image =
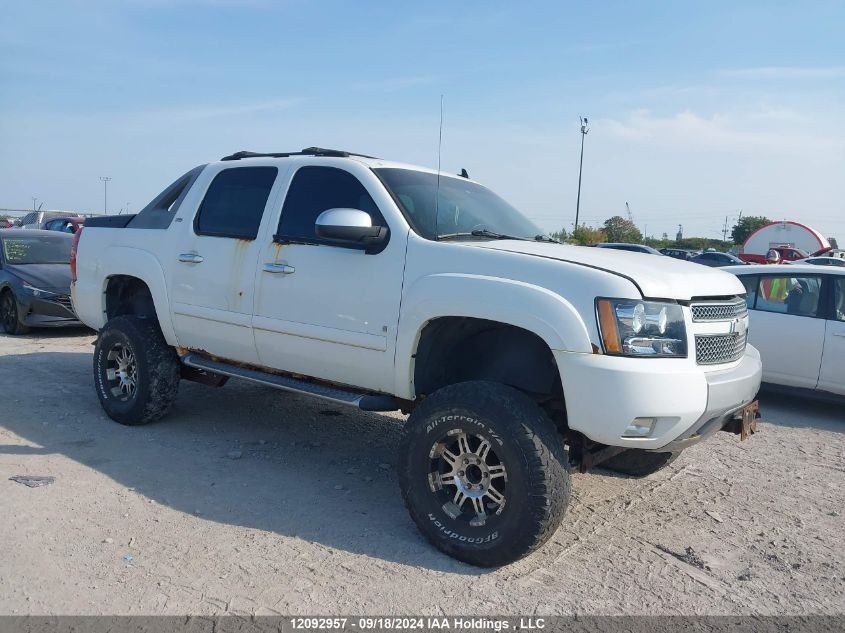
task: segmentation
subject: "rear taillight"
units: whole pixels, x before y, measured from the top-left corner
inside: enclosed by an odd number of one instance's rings
[[[74,235],[72,241],[70,257],[70,269],[72,282],[76,282],[77,278],[77,254],[78,244],[84,227],[81,225]]]

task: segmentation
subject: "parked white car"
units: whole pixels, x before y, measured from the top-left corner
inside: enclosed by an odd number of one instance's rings
[[[802,264],[806,264],[826,266],[830,266],[845,267],[845,259],[839,257],[829,256],[821,256],[817,257],[812,257],[789,263]]]
[[[270,154],[239,153],[187,172],[138,214],[90,219],[79,233],[72,263],[74,304],[83,322],[100,331],[94,353],[94,383],[104,410],[120,424],[141,425],[163,417],[176,396],[180,378],[218,385],[230,376],[371,411],[403,410],[410,413],[396,457],[401,491],[413,519],[432,543],[452,556],[477,565],[502,565],[535,550],[556,530],[569,500],[569,470],[600,465],[640,477],[666,466],[682,450],[721,428],[745,435],[753,428],[754,400],[762,377],[759,353],[746,343],[747,317],[743,286],[733,275],[665,257],[559,244],[489,189],[469,179],[339,151],[310,148],[301,152]]]
[[[746,287],[748,308],[750,313],[750,342],[760,351],[763,363],[763,382],[845,396],[845,268],[794,263],[789,264],[749,267],[734,267],[723,269],[735,273]]]

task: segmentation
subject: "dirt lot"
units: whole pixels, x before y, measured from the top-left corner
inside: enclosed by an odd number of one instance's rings
[[[402,506],[393,466],[401,417],[359,413],[235,381],[218,390],[183,382],[176,407],[163,422],[129,429],[106,419],[99,406],[91,378],[92,334],[85,330],[0,339],[0,613],[7,614],[336,614],[720,614],[845,614],[845,421],[841,406],[764,396],[762,432],[743,444],[727,432],[688,451],[667,470],[641,481],[598,473],[575,476],[573,502],[560,530],[542,551],[512,566],[493,571],[474,569],[438,553],[421,538]],[[55,476],[54,484],[32,489],[8,479],[18,474]]]

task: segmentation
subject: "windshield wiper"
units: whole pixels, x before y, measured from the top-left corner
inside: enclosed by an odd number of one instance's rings
[[[446,239],[464,237],[485,237],[502,240],[511,240],[530,241],[529,238],[513,236],[492,231],[485,229],[476,229],[468,232],[459,232],[448,234],[439,235],[437,239]]]

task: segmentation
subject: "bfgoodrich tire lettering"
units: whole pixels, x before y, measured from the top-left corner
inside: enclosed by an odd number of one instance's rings
[[[110,320],[99,333],[94,354],[94,371],[95,385],[102,407],[113,420],[126,425],[141,425],[158,420],[168,411],[177,395],[180,376],[180,364],[174,349],[167,345],[157,324],[154,320],[132,316],[119,316]]]
[[[569,500],[570,484],[563,444],[552,422],[532,400],[517,390],[497,383],[477,381],[448,386],[427,397],[413,412],[404,429],[400,447],[399,479],[403,497],[412,518],[429,541],[447,554],[465,562],[484,567],[504,565],[520,558],[541,546],[553,533],[562,519]]]

